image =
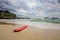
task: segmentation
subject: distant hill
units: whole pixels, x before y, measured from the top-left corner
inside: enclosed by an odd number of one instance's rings
[[[18,17],[13,13],[10,12],[6,10],[5,11],[1,10],[0,11],[0,19],[30,19],[30,17],[22,16]]]
[[[6,10],[5,11],[1,10],[0,11],[0,19],[13,19],[17,17],[16,15]]]

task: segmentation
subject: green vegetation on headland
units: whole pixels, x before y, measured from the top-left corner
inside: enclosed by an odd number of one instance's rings
[[[44,22],[55,23],[60,23],[60,19],[55,17],[50,18],[46,17],[42,19],[41,18],[37,18],[30,21],[37,22]]]
[[[23,16],[17,17],[16,14],[10,12],[6,10],[5,11],[1,10],[0,11],[0,19],[31,19],[29,17],[25,17]]]
[[[16,18],[16,15],[6,10],[5,11],[1,10],[0,11],[0,19],[12,19]]]

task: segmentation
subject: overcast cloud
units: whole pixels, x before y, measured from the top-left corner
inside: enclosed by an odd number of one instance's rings
[[[3,9],[4,10],[8,10],[14,13],[18,16],[22,16],[21,15],[25,16],[36,17],[40,17],[38,16],[43,17],[47,17],[45,16],[49,17],[53,17],[57,16],[55,17],[60,17],[60,4],[60,0],[0,0],[0,10]],[[58,15],[59,15],[59,16],[58,16]]]

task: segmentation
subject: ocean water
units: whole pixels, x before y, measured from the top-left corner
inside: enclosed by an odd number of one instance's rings
[[[33,27],[44,29],[49,29],[60,30],[60,24],[54,23],[41,22],[37,22],[29,21],[32,19],[0,19],[0,22],[12,23],[16,25],[15,27],[17,27],[21,25],[27,25]]]

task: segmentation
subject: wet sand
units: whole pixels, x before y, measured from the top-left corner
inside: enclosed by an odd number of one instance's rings
[[[13,31],[15,27],[15,25],[10,25],[4,24],[0,24],[0,40],[60,40],[60,30],[56,30],[48,29],[42,29],[33,27],[27,26],[29,27],[24,30],[20,32],[13,32]]]

